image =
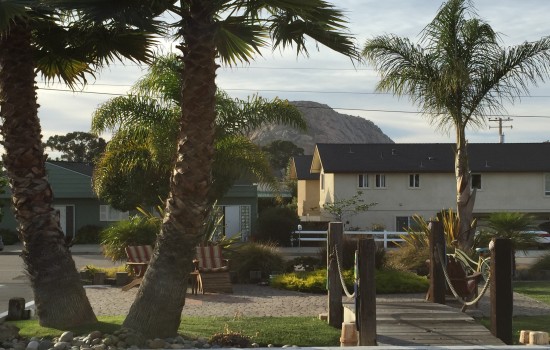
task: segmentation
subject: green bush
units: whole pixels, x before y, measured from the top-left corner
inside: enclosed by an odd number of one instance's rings
[[[20,242],[18,235],[16,231],[4,228],[0,229],[0,235],[2,238],[4,244],[7,245],[12,245],[17,243]]]
[[[342,249],[342,261],[340,261],[341,267],[343,269],[350,269],[354,268],[355,262],[355,252],[357,249],[357,239],[347,238],[349,237],[344,236],[342,247],[337,249]],[[375,254],[375,267],[379,269],[384,267],[386,263],[386,250],[382,247],[377,247]],[[322,261],[326,261],[327,257],[327,253],[326,246],[325,246],[319,250],[319,259]]]
[[[257,240],[263,242],[273,242],[283,246],[290,246],[290,240],[292,232],[296,230],[299,220],[296,211],[290,209],[285,207],[272,207],[264,210],[260,215],[258,219],[258,232],[256,236]]]
[[[308,256],[302,257],[297,257],[288,261],[284,262],[284,272],[295,272],[296,268],[300,268],[306,271],[313,271],[322,267],[326,269],[326,258],[323,260],[318,259],[320,258]]]
[[[78,229],[75,239],[73,240],[74,244],[99,244],[101,240],[100,235],[103,228],[95,225],[86,225]]]
[[[426,277],[419,276],[410,272],[391,269],[376,270],[375,281],[376,279],[376,293],[383,294],[406,293],[415,293],[426,292],[429,286],[429,282]],[[271,285],[278,288],[313,293],[326,293],[326,277],[327,271],[324,269],[311,272],[302,272],[288,273],[283,275],[277,276],[271,281]],[[343,275],[348,290],[352,292],[354,281],[353,270],[344,270]]]
[[[269,244],[251,243],[246,243],[228,251],[228,254],[223,253],[230,258],[230,270],[235,273],[235,276],[238,282],[250,283],[250,271],[261,271],[261,275],[262,279],[268,279],[273,272],[282,272],[284,265],[284,261],[282,255],[277,251],[276,246]]]
[[[394,269],[406,271],[414,271],[420,275],[428,275],[428,267],[426,262],[429,258],[429,248],[425,246],[423,247],[416,247],[412,245],[404,245],[399,248],[388,253],[387,256],[387,266]]]
[[[136,216],[132,216],[128,220],[120,221],[101,232],[101,243],[103,246],[103,252],[106,257],[114,261],[121,261],[126,259],[125,247],[133,245],[155,245],[156,237],[160,230],[160,220]]]

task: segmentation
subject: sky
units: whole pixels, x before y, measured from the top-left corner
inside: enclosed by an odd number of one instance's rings
[[[407,98],[397,98],[390,94],[376,94],[375,89],[379,77],[373,68],[365,64],[359,64],[322,46],[316,47],[312,41],[308,58],[293,51],[266,50],[250,64],[218,69],[217,85],[231,96],[245,99],[254,93],[269,99],[277,97],[291,101],[313,101],[327,105],[341,113],[362,117],[375,123],[387,135],[397,143],[455,142],[454,133],[435,129]],[[146,67],[130,63],[116,63],[100,72],[95,80],[90,79],[89,84],[81,90],[72,93],[65,85],[57,83],[46,84],[38,77],[39,116],[41,120],[44,142],[49,136],[76,131],[89,131],[93,111],[101,104],[119,94],[126,94],[132,85],[145,73]],[[386,34],[391,34],[416,40],[420,32],[433,18],[442,4],[442,0],[332,0],[333,4],[344,10],[349,22],[349,32],[356,38],[358,47],[362,48],[367,39]],[[534,41],[550,34],[550,0],[477,0],[474,4],[478,16],[486,21],[499,33],[503,46],[518,45],[525,41]],[[503,123],[506,143],[539,142],[550,140],[550,83],[541,83],[538,87],[530,86],[530,96],[523,97],[514,104],[506,103],[504,115],[492,117],[513,120]],[[485,127],[468,130],[467,137],[470,142],[499,142],[497,122],[488,122]],[[165,43],[161,50],[177,52],[174,43]]]

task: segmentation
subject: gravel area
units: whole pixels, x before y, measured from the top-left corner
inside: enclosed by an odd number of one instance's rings
[[[265,286],[236,284],[234,288],[234,294],[204,294],[194,295],[188,294],[183,312],[184,316],[227,316],[231,317],[236,315],[248,317],[265,316],[311,316],[316,317],[321,313],[327,312],[327,299],[326,295],[303,293],[276,289]],[[127,313],[136,295],[137,287],[123,293],[120,288],[97,286],[87,286],[86,291],[96,315],[123,315]],[[514,316],[550,315],[550,306],[518,293],[514,293]],[[468,308],[467,313],[475,317],[490,316],[489,290],[480,301],[478,309],[472,307]],[[405,301],[418,301],[424,299],[424,294],[394,294],[392,295],[380,295],[376,298],[379,302],[400,300]],[[455,299],[447,298],[447,304],[457,308],[461,306]],[[352,301],[344,296],[343,301]]]

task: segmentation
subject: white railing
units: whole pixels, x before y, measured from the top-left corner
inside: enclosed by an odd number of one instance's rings
[[[388,243],[403,242],[404,240],[399,236],[403,235],[407,235],[407,232],[385,231],[344,231],[344,235],[355,236],[366,235],[373,236],[376,242],[383,242],[383,247],[388,248]],[[294,232],[292,241],[297,243],[298,247],[301,247],[301,242],[326,242],[327,238],[327,231],[310,231],[298,230]]]

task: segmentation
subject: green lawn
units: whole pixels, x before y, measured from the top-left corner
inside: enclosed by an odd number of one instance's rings
[[[271,344],[278,346],[286,345],[311,346],[339,346],[340,329],[330,327],[326,322],[312,317],[262,317],[255,318],[245,317],[241,318],[221,317],[184,317],[180,327],[180,334],[192,338],[209,338],[216,333],[220,333],[228,331],[239,332],[251,337],[252,341],[264,346]],[[39,326],[37,320],[11,322],[21,329],[20,334],[25,337],[57,337],[63,332],[56,329],[46,328]],[[79,335],[86,334],[94,330],[99,330],[105,333],[111,333],[121,326],[124,316],[114,316],[112,317],[99,317],[99,323],[91,326],[69,329]]]
[[[514,343],[518,343],[520,330],[546,331],[550,333],[550,315],[546,315],[542,316],[525,316],[513,317],[512,324],[514,334],[513,337]],[[550,305],[550,281],[536,281],[532,282],[514,282],[514,291],[525,295]],[[490,319],[481,319],[480,322],[490,330]]]

